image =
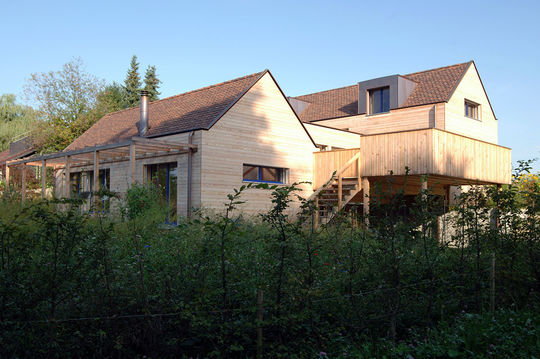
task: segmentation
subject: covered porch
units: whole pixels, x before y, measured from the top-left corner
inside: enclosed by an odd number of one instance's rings
[[[99,174],[102,169],[106,167],[112,169],[121,166],[124,170],[120,173],[115,173],[111,171],[110,176],[125,176],[128,186],[137,182],[137,168],[144,160],[165,157],[169,158],[182,155],[187,155],[187,178],[188,186],[187,197],[188,215],[191,207],[192,159],[193,153],[197,151],[197,145],[190,143],[179,143],[171,141],[141,137],[133,137],[128,140],[120,142],[89,147],[10,161],[6,162],[6,171],[5,176],[6,186],[15,186],[13,172],[20,171],[18,187],[23,201],[28,198],[26,167],[39,167],[41,191],[41,197],[45,198],[47,194],[47,168],[52,168],[54,173],[55,193],[57,197],[68,198],[72,197],[71,175],[84,169],[89,170],[94,174]],[[92,198],[100,191],[101,183],[99,175],[92,175]]]

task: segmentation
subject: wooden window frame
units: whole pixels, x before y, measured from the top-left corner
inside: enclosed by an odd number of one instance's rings
[[[283,185],[288,183],[288,179],[289,169],[280,167],[272,166],[268,166],[258,165],[247,163],[242,164],[242,182],[258,183],[281,184]],[[268,181],[262,180],[262,170],[265,168],[275,169],[281,171],[281,181]],[[248,166],[257,167],[257,179],[252,180],[244,178],[244,166]]]
[[[481,114],[480,108],[481,105],[473,101],[466,99],[464,99],[464,116],[467,118],[479,121],[481,121],[480,112]],[[469,116],[467,113],[467,108],[469,107],[473,109],[473,116]]]

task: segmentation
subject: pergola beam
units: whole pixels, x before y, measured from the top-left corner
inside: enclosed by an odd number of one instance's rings
[[[118,154],[131,158],[131,147],[136,144],[136,151],[145,155],[145,159],[149,150],[152,151],[160,150],[167,154],[178,154],[184,151],[190,151],[195,152],[198,146],[194,144],[175,143],[167,141],[138,137],[134,137],[127,141],[91,147],[87,147],[82,149],[57,153],[19,160],[9,161],[8,165],[35,164],[43,160],[52,163],[63,163],[67,156],[72,157],[72,165],[76,165],[76,160],[91,163],[92,161],[93,152],[98,151],[105,157],[107,153]]]
[[[140,144],[152,145],[157,146],[161,146],[162,148],[166,148],[187,149],[185,148],[197,149],[198,146],[194,144],[182,144],[161,140],[152,139],[140,137],[133,137],[132,140]]]

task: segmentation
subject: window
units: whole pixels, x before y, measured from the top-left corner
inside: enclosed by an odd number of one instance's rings
[[[286,176],[287,170],[283,168],[260,166],[244,164],[243,167],[243,180],[246,181],[256,182],[279,183],[286,183]]]
[[[94,191],[93,185],[94,171],[85,171],[81,172],[70,173],[71,197],[84,200],[83,209],[90,210],[92,206],[91,198]],[[110,190],[110,169],[104,169],[99,171],[99,188],[102,189]],[[104,211],[108,211],[110,206],[110,198],[104,195],[101,200],[102,204],[102,208]]]
[[[177,162],[172,163],[168,163],[148,165],[147,168],[147,178],[156,185],[160,192],[164,203],[169,209],[167,221],[172,223],[176,221],[177,209],[177,185],[178,177]]]
[[[467,100],[465,100],[464,105],[465,116],[474,119],[478,120],[479,118],[479,105],[471,101]]]
[[[369,90],[369,114],[374,114],[388,112],[390,111],[390,92],[389,87],[380,88]]]

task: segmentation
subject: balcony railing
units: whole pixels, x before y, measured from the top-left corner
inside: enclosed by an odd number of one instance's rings
[[[511,149],[442,130],[432,128],[427,129],[362,136],[360,149],[340,150],[314,153],[314,185],[315,189],[326,182],[332,173],[360,151],[360,157],[356,166],[351,166],[349,173],[344,173],[344,177],[369,177],[384,176],[391,173],[395,175],[405,175],[407,171],[412,175],[430,175],[447,177],[457,184],[505,184],[511,182]]]

